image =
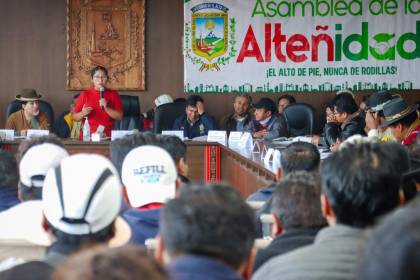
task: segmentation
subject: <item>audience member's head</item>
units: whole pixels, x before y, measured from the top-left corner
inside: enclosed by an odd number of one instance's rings
[[[412,202],[409,206],[395,212],[384,219],[375,230],[364,248],[360,263],[359,275],[358,279],[365,280],[369,279],[394,280],[411,280],[420,279],[420,266],[418,265],[420,261],[420,204],[418,200]]]
[[[258,121],[262,121],[270,117],[276,113],[276,107],[274,101],[273,101],[269,98],[261,98],[255,105],[254,103],[255,113],[254,111],[255,119]]]
[[[412,124],[418,119],[417,108],[419,106],[415,105],[410,106],[401,98],[397,98],[390,101],[384,105],[383,110],[385,121],[382,125],[390,127],[392,133],[396,140],[400,142],[404,140],[406,136],[407,132]]]
[[[168,152],[157,146],[146,145],[135,148],[128,153],[123,162],[121,175],[123,184],[124,184],[128,200],[132,207],[137,208],[145,206],[152,203],[165,203],[167,200],[175,197],[177,181],[177,174],[174,162]]]
[[[34,146],[45,143],[49,143],[54,144],[63,148],[64,148],[64,145],[61,139],[54,134],[50,134],[46,136],[35,137],[29,140],[26,140],[20,143],[18,149],[16,153],[16,159],[18,163],[19,163],[23,156],[25,154],[27,150]]]
[[[19,179],[18,172],[17,162],[12,153],[0,150],[0,188],[13,188],[17,189]]]
[[[118,244],[123,244],[131,237],[127,232],[123,232],[116,222],[122,200],[121,185],[118,174],[111,162],[101,155],[89,154],[76,154],[63,159],[58,167],[49,170],[44,182],[42,203],[43,211],[45,217],[44,226],[56,239],[55,248],[61,248],[61,253],[69,254],[81,248],[107,242],[112,238]],[[119,221],[120,225],[124,223]]]
[[[408,169],[408,156],[406,151],[401,145],[393,143],[363,143],[365,144],[350,145],[333,154],[323,162],[321,166],[322,204],[323,213],[330,225],[337,223],[362,228],[373,224],[378,217],[385,214],[398,206],[401,201],[400,194],[400,188],[402,181],[402,173]]]
[[[19,164],[19,172],[20,176],[19,185],[19,197],[21,201],[36,200],[40,200],[42,197],[42,190],[44,183],[45,176],[50,168],[54,168],[59,165],[62,160],[68,156],[67,151],[63,148],[54,144],[48,143],[44,143],[33,146],[26,151]]]
[[[198,107],[200,106],[200,102],[202,105],[204,102],[203,98],[201,96],[197,95],[192,95],[188,97],[186,101],[186,107],[185,109],[188,120],[192,123],[193,123],[198,120],[199,116],[199,111]]]
[[[319,168],[320,162],[320,154],[316,146],[310,143],[304,142],[295,142],[287,146],[287,148],[281,151],[280,159],[281,169],[282,175],[286,175],[291,172],[298,171],[317,172]]]
[[[150,132],[146,132],[142,133],[135,133],[115,140],[111,142],[110,147],[110,157],[111,161],[114,165],[118,172],[121,179],[121,174],[122,164],[127,154],[133,149],[140,146],[145,145],[151,145],[157,142],[156,135]]]
[[[296,100],[292,95],[286,94],[280,96],[277,103],[278,107],[278,111],[279,115],[282,115],[284,111],[284,110],[287,106],[291,104],[296,103]]]
[[[184,255],[198,255],[210,257],[221,261],[236,271],[244,264],[252,249],[255,233],[254,213],[236,191],[229,187],[220,185],[184,185],[181,189],[178,197],[166,203],[161,218],[160,231],[165,250],[171,259]]]
[[[185,179],[188,174],[188,166],[186,156],[187,147],[185,143],[179,137],[168,135],[159,135],[157,138],[159,146],[163,148],[170,154],[176,165],[177,171],[181,178]]]
[[[109,248],[105,246],[99,246],[88,250],[84,250],[71,256],[66,262],[57,268],[52,277],[53,280],[80,280],[78,279],[89,280],[97,279],[106,280],[112,280],[116,279],[123,280],[139,279],[146,280],[163,280],[168,279],[163,269],[152,259],[147,256],[147,252],[143,249],[139,247],[131,246],[118,247],[120,248]]]
[[[273,196],[273,201],[271,211],[275,217],[275,222],[276,226],[275,235],[281,234],[283,230],[299,229],[304,228],[317,228],[324,226],[326,222],[322,215],[319,197],[320,197],[320,185],[319,178],[316,174],[303,171],[297,171],[289,174],[282,179],[277,186]]]
[[[246,93],[240,93],[235,96],[233,107],[234,107],[234,115],[238,117],[243,117],[249,113],[251,105],[252,105],[252,99],[250,95]]]

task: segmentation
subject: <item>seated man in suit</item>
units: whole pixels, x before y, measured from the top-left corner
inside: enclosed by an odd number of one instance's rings
[[[223,119],[222,124],[222,128],[226,130],[228,134],[232,131],[251,132],[251,125],[253,120],[253,116],[251,111],[252,99],[249,94],[244,94],[240,93],[235,96],[234,105],[233,103],[234,112],[228,116]]]
[[[270,141],[276,138],[281,137],[285,137],[288,133],[286,124],[284,118],[276,116],[276,108],[275,104],[271,99],[267,98],[261,98],[254,106],[255,110],[254,114],[255,116],[255,120],[251,129],[253,133],[253,137],[257,139],[263,139],[266,141]]]
[[[207,135],[209,130],[213,130],[217,128],[214,119],[205,111],[204,104],[204,100],[200,96],[196,95],[192,95],[187,98],[186,105],[185,114],[177,118],[174,123],[173,128],[175,130],[184,130],[184,136],[190,139],[201,136]]]
[[[19,95],[15,95],[17,100],[21,101],[22,109],[10,115],[7,120],[5,127],[7,129],[13,129],[20,135],[26,135],[27,129],[49,129],[50,125],[49,121],[45,113],[41,112],[40,113],[38,100],[43,97],[34,90],[36,89],[23,89]]]

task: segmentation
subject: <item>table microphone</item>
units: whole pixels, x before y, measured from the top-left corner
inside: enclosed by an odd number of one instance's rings
[[[100,97],[101,99],[104,98],[104,88],[102,85],[100,88]],[[104,106],[102,105],[100,106],[103,111],[104,107]]]

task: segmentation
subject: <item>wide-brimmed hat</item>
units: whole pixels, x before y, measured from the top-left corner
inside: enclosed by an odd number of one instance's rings
[[[374,93],[369,97],[367,104],[367,105],[372,112],[379,112],[383,110],[385,104],[389,102],[389,101],[393,99],[393,97],[389,91],[382,91]]]
[[[15,99],[22,101],[33,101],[38,100],[43,96],[39,94],[38,94],[35,89],[24,88],[26,89],[22,89],[20,94],[16,95]]]
[[[410,106],[406,103],[404,99],[400,98],[397,98],[390,101],[386,104],[385,105],[383,109],[383,113],[385,118],[385,122],[382,125],[382,127],[391,125],[392,124],[397,122],[412,113],[416,111],[418,107],[418,103]]]

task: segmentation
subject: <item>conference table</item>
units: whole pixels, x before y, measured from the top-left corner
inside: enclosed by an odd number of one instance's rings
[[[249,158],[223,145],[212,142],[204,142],[186,141],[187,149],[186,159],[189,166],[189,172],[188,176],[192,182],[202,182],[218,184],[228,184],[234,188],[244,197],[245,197],[259,189],[266,186],[275,179],[275,174],[264,166],[259,153],[253,153]],[[74,140],[63,140],[66,149],[70,154],[79,153],[94,153],[101,154],[109,158],[110,154],[109,147],[111,141],[89,142],[85,142]],[[21,141],[16,140],[12,141],[2,141],[2,149],[7,151],[16,152]]]

